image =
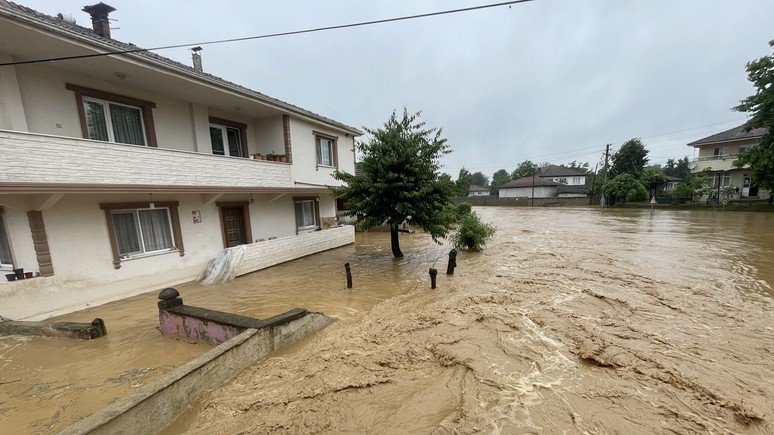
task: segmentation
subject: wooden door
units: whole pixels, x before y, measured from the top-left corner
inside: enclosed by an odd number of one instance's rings
[[[244,207],[240,206],[234,207],[221,207],[224,236],[226,247],[231,247],[248,243],[246,239]]]

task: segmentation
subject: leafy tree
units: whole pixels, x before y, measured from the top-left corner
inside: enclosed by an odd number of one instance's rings
[[[515,170],[511,173],[511,179],[516,179],[528,176],[532,176],[535,173],[537,165],[529,160],[525,160],[525,161],[519,164]]]
[[[638,188],[642,188],[640,183],[631,173],[623,173],[616,176],[603,186],[603,195],[611,195],[618,199],[620,199],[622,204],[625,204],[626,199]]]
[[[659,165],[654,165],[649,167],[644,168],[640,177],[640,182],[643,186],[647,186],[647,198],[649,198],[657,195],[656,191],[659,185],[665,185],[666,181],[666,177]]]
[[[472,174],[471,175],[470,184],[475,185],[482,187],[488,187],[489,185],[489,178],[481,172],[479,171]]]
[[[469,171],[463,167],[460,169],[456,183],[455,196],[468,196],[471,183],[471,175]]]
[[[590,166],[588,162],[586,162],[580,163],[574,160],[568,164],[563,166],[582,172],[587,175],[589,175],[593,174],[593,172],[590,168]]]
[[[457,210],[459,217],[459,222],[455,232],[453,232],[450,238],[452,245],[457,249],[465,249],[473,251],[481,251],[485,245],[488,239],[494,236],[496,228],[489,224],[482,222],[477,214],[471,210],[469,204],[460,204]]]
[[[609,172],[610,179],[622,174],[630,174],[635,178],[640,178],[643,170],[648,161],[647,156],[648,152],[639,138],[633,138],[623,144],[619,150],[612,155],[612,165]]]
[[[392,253],[395,258],[403,257],[399,244],[399,227],[405,220],[428,232],[434,240],[447,235],[454,222],[453,206],[451,202],[452,186],[449,181],[443,181],[439,173],[440,157],[451,152],[439,128],[426,129],[424,122],[417,121],[421,113],[409,114],[405,108],[402,117],[398,117],[394,111],[382,128],[374,129],[364,128],[370,136],[369,142],[358,142],[356,146],[362,156],[361,167],[364,175],[358,176],[337,170],[333,175],[335,179],[345,182],[347,186],[331,188],[336,196],[344,199],[349,208],[349,215],[357,217],[361,226],[366,229],[375,227],[386,223],[390,227]]]
[[[751,117],[745,124],[745,130],[749,131],[756,128],[767,128],[758,146],[740,154],[733,164],[738,167],[749,167],[752,180],[762,188],[770,191],[774,190],[774,53],[756,60],[747,63],[746,68],[748,80],[753,83],[756,89],[755,95],[750,96],[741,101],[733,110],[749,113]],[[768,44],[774,48],[774,39]]]
[[[491,192],[493,194],[497,194],[499,190],[500,186],[501,186],[511,181],[511,176],[505,169],[501,169],[496,172],[492,175]]]
[[[668,159],[663,169],[664,175],[680,178],[686,182],[690,181],[691,176],[690,162],[687,156],[684,156],[683,158],[676,161],[673,159]]]

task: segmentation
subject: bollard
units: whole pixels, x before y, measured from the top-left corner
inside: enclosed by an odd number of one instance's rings
[[[349,263],[345,263],[345,267],[347,283],[347,288],[352,288],[352,277]]]
[[[449,253],[449,258],[447,268],[447,274],[452,275],[454,274],[454,270],[457,266],[456,261],[457,251],[456,249],[452,249]]]
[[[431,268],[430,267],[429,272],[431,279],[431,288],[434,289],[436,288],[436,283],[437,271],[435,268]]]

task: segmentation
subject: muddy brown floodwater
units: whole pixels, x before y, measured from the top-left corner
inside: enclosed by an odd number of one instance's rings
[[[476,211],[499,231],[483,253],[459,253],[455,275],[444,275],[448,248],[435,246],[423,233],[400,236],[405,259],[391,260],[388,233],[357,234],[357,243],[242,277],[222,286],[204,287],[192,282],[179,288],[186,303],[265,318],[296,305],[337,317],[341,320],[314,336],[264,360],[204,398],[166,433],[437,433],[774,433],[774,290],[774,214],[656,211],[652,219],[647,210],[480,208]],[[105,339],[79,343],[50,339],[0,338],[0,427],[9,433],[44,432],[59,429],[208,349],[158,336],[154,293],[63,317],[87,322],[98,315],[106,319],[109,335]],[[355,288],[346,290],[343,263],[351,262]],[[428,269],[437,258],[438,289],[430,290]]]

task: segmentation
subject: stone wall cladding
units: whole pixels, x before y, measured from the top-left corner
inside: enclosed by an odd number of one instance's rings
[[[242,275],[316,253],[350,244],[355,243],[355,226],[346,225],[344,226],[287,237],[249,244],[245,256],[237,269],[236,276]]]
[[[193,152],[119,144],[44,135],[0,131],[0,154],[5,157],[0,163],[0,182],[104,184],[149,184],[171,186],[290,187],[294,185],[291,176],[290,166],[255,160],[217,156]]]

